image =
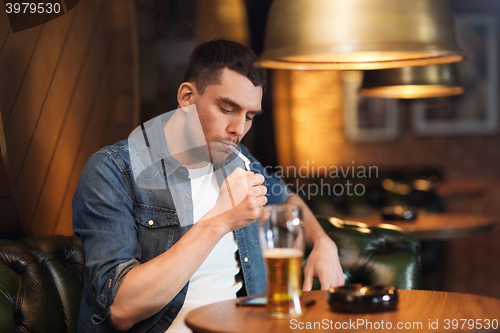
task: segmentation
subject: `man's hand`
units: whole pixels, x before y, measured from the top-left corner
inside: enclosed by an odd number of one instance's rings
[[[326,235],[317,239],[314,243],[312,251],[309,256],[304,271],[304,278],[303,291],[309,291],[312,287],[314,277],[318,277],[323,291],[344,284],[344,277],[338,254],[338,250],[336,244]]]
[[[265,195],[268,189],[262,185],[265,179],[263,175],[245,171],[238,167],[225,179],[221,187],[218,199],[214,208],[200,220],[204,220],[218,216],[224,216],[224,219],[217,219],[219,222],[223,220],[230,223],[226,224],[229,232],[244,227],[256,221],[260,217],[261,209],[267,202]]]
[[[287,199],[286,203],[295,205],[301,207],[304,222],[308,246],[312,246],[312,251],[310,254],[304,269],[304,278],[303,291],[311,290],[314,276],[320,279],[321,289],[326,290],[330,288],[344,284],[344,277],[338,254],[338,250],[336,245],[324,231],[309,208],[298,195],[293,194]]]

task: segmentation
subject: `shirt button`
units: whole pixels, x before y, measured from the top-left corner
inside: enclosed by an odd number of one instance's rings
[[[171,313],[175,313],[176,311],[176,309],[175,308],[171,308],[170,311]]]
[[[154,221],[153,220],[149,220],[148,223],[150,226],[154,225]]]
[[[244,260],[244,262],[248,262],[249,261],[248,257],[245,257]]]
[[[184,196],[187,200],[189,197],[186,193]]]

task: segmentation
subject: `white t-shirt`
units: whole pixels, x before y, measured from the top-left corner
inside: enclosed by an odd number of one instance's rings
[[[231,231],[221,239],[191,278],[190,281],[184,304],[171,326],[167,331],[169,333],[176,332],[185,332],[189,333],[192,331],[184,324],[184,319],[188,312],[198,307],[215,302],[236,298],[237,291],[241,288],[242,284],[235,281],[235,276],[240,271],[235,256],[237,249],[237,244],[233,234]],[[216,176],[213,170],[213,164],[210,163],[205,167],[198,169],[188,169],[191,181],[192,196],[194,213],[194,221],[195,223],[215,206],[219,193],[219,189]]]

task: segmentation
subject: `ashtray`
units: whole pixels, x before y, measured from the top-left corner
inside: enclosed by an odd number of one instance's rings
[[[343,286],[330,289],[328,296],[328,302],[332,311],[338,312],[359,313],[379,312],[386,311],[392,311],[396,310],[398,302],[398,296],[396,288],[392,286],[380,285],[364,286],[360,284],[347,284]]]

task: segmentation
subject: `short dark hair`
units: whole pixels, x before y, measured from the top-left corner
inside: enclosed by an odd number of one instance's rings
[[[236,42],[222,39],[218,39],[211,41],[202,43],[195,48],[189,59],[184,78],[184,82],[194,82],[199,93],[203,94],[208,85],[220,83],[220,75],[223,69],[227,68],[236,72],[244,76],[250,80],[255,87],[261,86],[264,92],[267,85],[267,73],[265,69],[254,67],[254,63],[258,58],[256,54],[248,47]]]

